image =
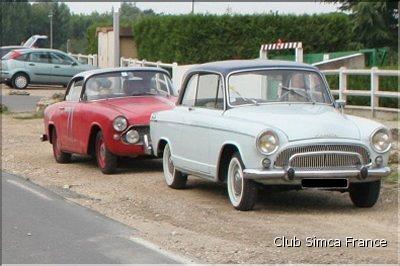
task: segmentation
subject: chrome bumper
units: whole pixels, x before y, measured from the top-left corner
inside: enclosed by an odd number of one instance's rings
[[[361,180],[364,180],[370,177],[383,177],[389,175],[391,171],[390,167],[374,168],[369,168],[365,167],[360,169],[343,169],[305,170],[296,170],[292,168],[287,170],[281,169],[264,170],[250,169],[246,169],[243,171],[244,175],[244,178],[248,179],[263,180],[280,178],[288,180],[296,180],[304,178],[357,178]]]

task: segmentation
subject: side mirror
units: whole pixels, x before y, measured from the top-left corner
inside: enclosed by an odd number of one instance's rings
[[[339,100],[335,100],[334,104],[335,108],[340,109],[342,112],[343,113],[344,108],[346,104],[346,101],[345,100],[337,99]]]

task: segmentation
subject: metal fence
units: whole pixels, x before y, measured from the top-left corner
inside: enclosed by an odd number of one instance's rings
[[[400,77],[400,71],[396,70],[382,70],[375,67],[369,69],[348,69],[344,67],[334,70],[324,70],[322,71],[326,76],[331,75],[337,75],[339,79],[339,86],[338,90],[331,90],[332,94],[339,95],[339,99],[347,101],[347,96],[366,96],[370,97],[370,106],[346,106],[350,108],[370,109],[373,117],[376,111],[384,111],[399,112],[399,108],[393,108],[383,107],[379,106],[379,98],[385,97],[386,98],[394,98],[398,100],[400,98],[400,94],[397,87],[395,91],[386,91],[380,90],[379,83],[379,77],[390,77],[388,76],[396,77]],[[361,75],[370,76],[370,88],[363,90],[353,90],[348,87],[348,75]]]

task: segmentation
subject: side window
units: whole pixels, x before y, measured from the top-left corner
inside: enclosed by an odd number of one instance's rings
[[[71,85],[67,95],[66,97],[66,101],[79,101],[80,97],[82,91],[83,79],[78,79],[74,81],[73,81]]]
[[[59,53],[50,53],[51,55],[51,63],[56,64],[58,64],[71,65],[74,61],[70,58],[63,54]]]
[[[34,52],[30,53],[30,60],[31,62],[42,63],[50,63],[50,56],[48,52]]]
[[[182,102],[181,104],[185,106],[194,106],[195,102],[196,93],[196,89],[198,81],[198,75],[196,74],[195,76],[194,74],[186,84],[186,89],[185,89],[183,97]]]
[[[223,88],[220,76],[216,74],[203,74],[199,76],[197,95],[196,98],[195,106],[208,108],[213,109],[223,109]]]

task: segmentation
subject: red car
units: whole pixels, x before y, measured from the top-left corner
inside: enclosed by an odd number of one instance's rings
[[[176,95],[168,72],[159,68],[142,67],[140,68],[126,68],[106,69],[83,72],[75,76],[69,83],[64,101],[48,106],[44,112],[44,120],[45,134],[41,136],[42,141],[48,140],[53,146],[54,159],[59,163],[70,163],[72,154],[80,154],[94,156],[101,171],[106,174],[114,173],[117,167],[117,157],[122,156],[136,157],[141,156],[152,156],[149,129],[149,123],[150,117],[153,112],[170,109],[174,107],[176,99]]]

